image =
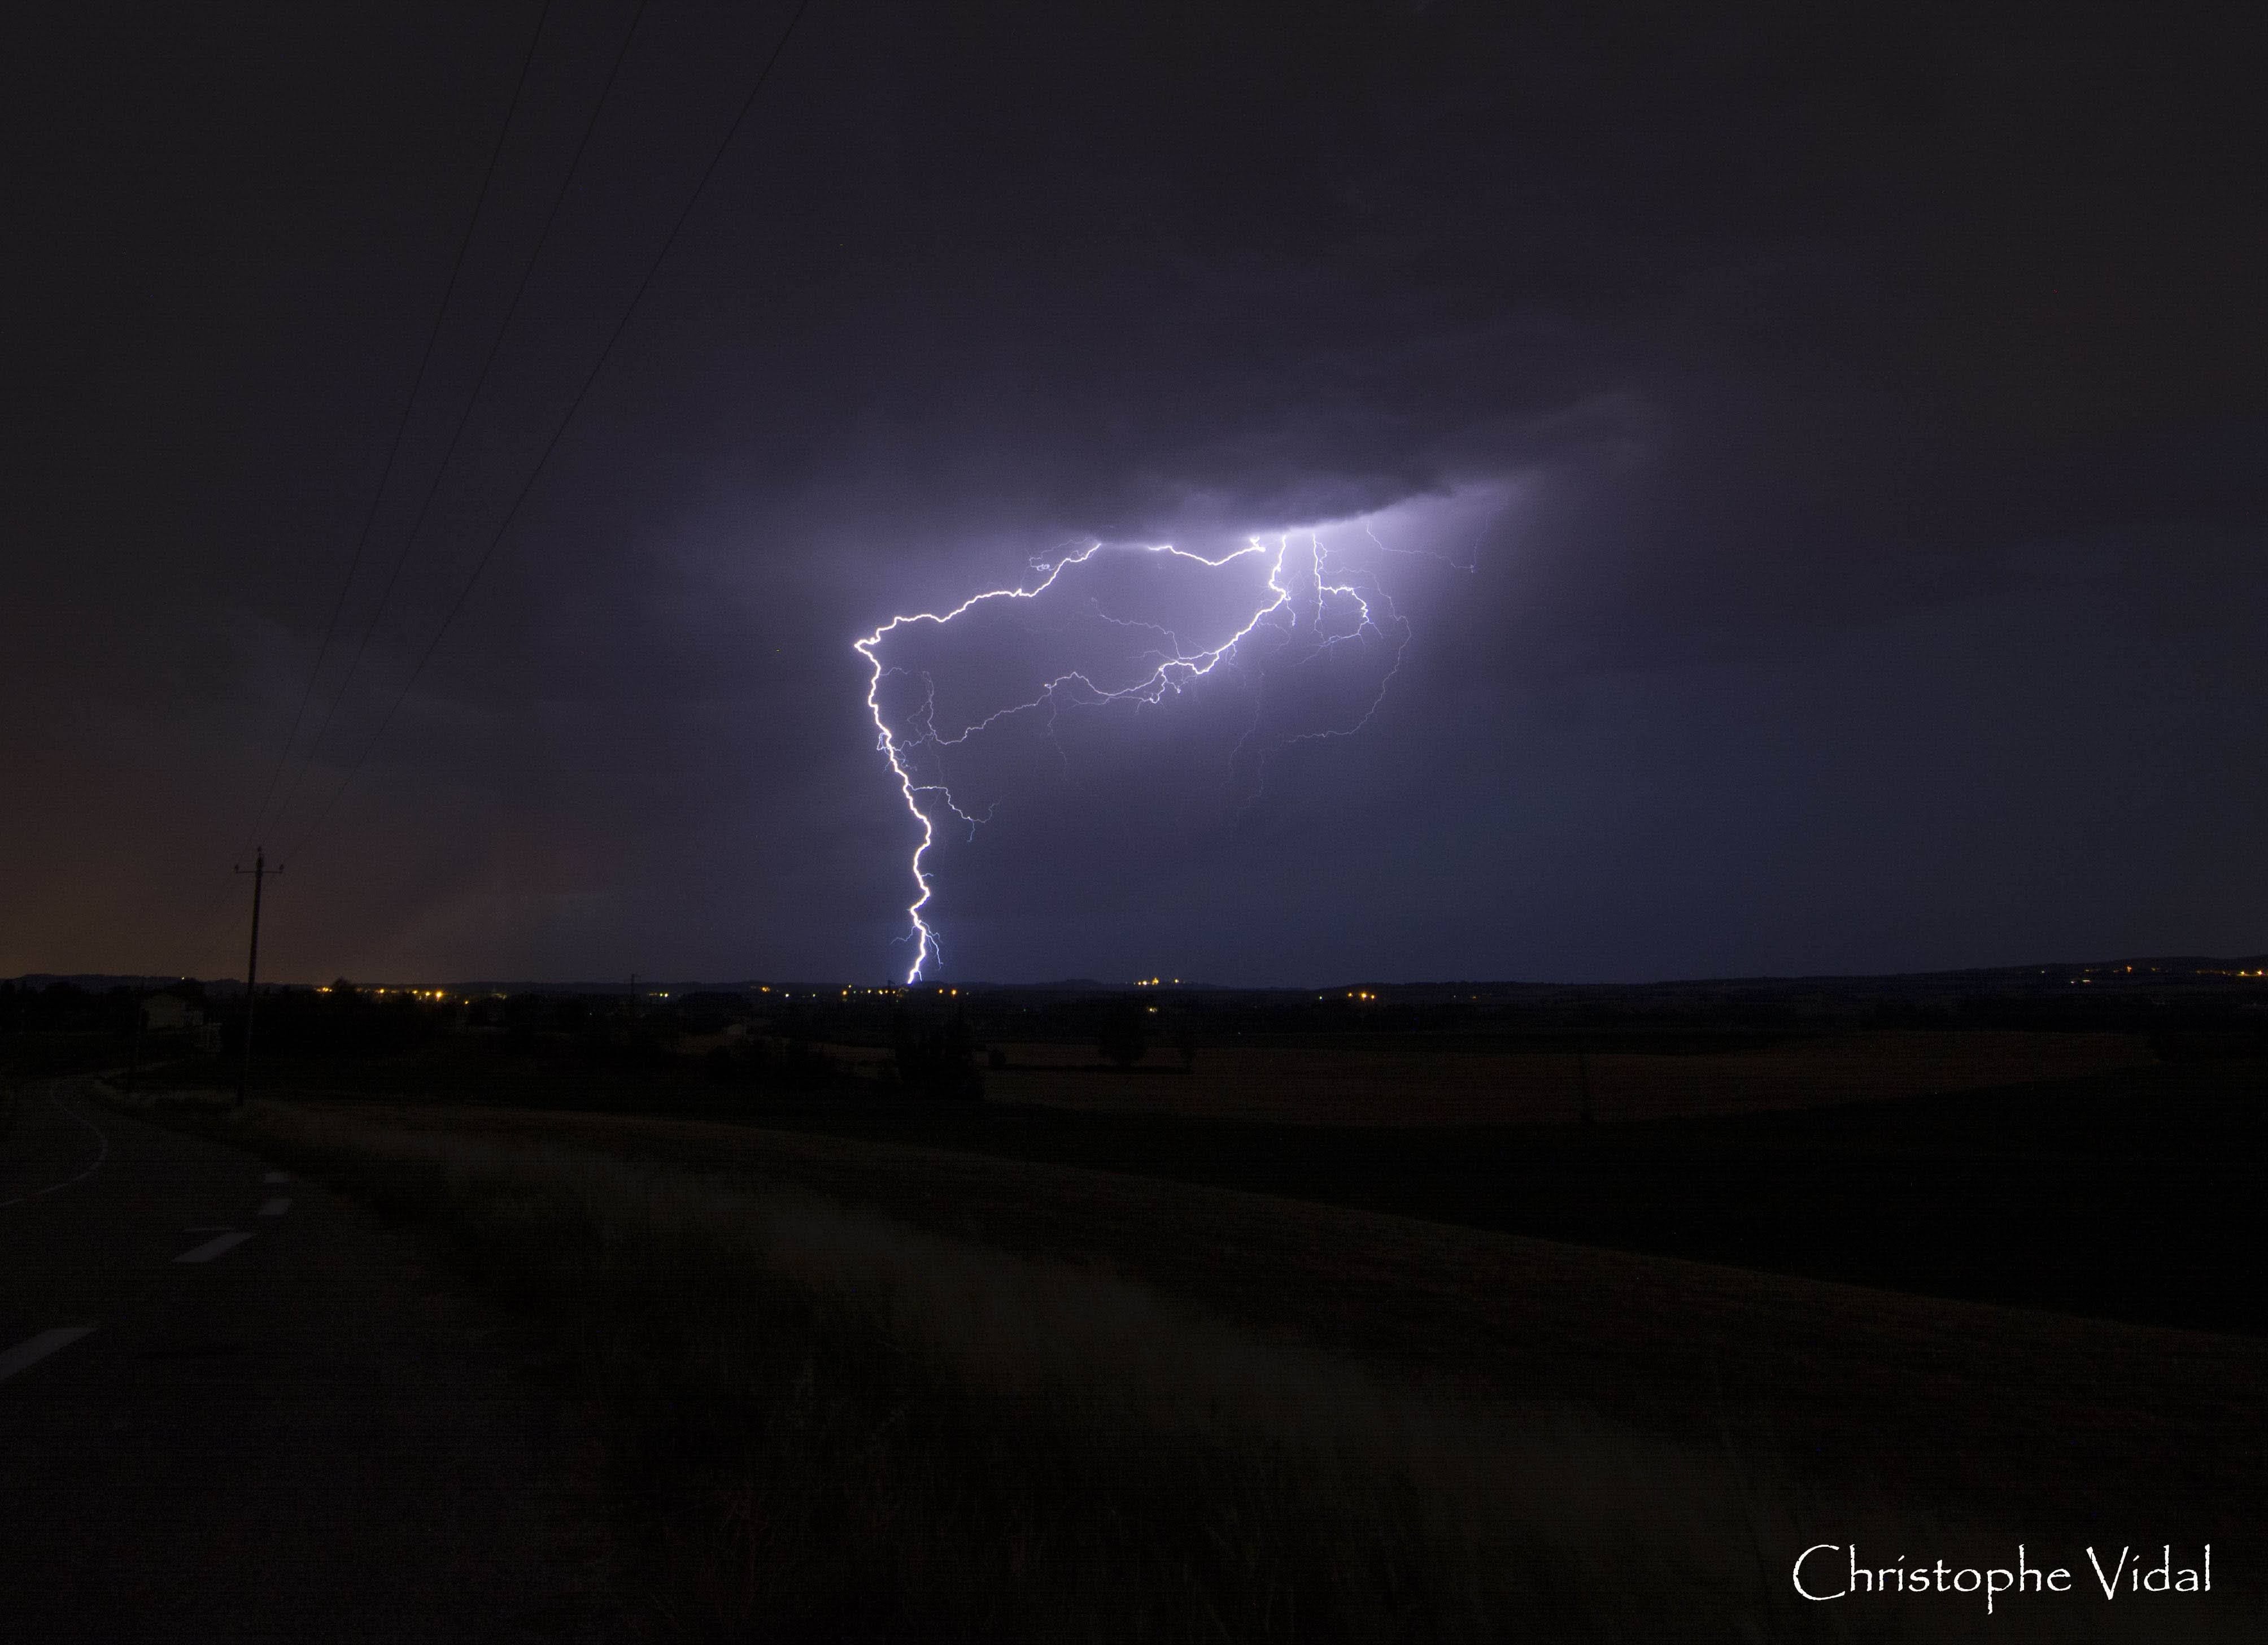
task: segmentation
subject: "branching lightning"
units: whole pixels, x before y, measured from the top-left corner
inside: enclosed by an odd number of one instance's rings
[[[882,752],[921,834],[909,866],[917,893],[907,910],[915,954],[906,978],[912,985],[943,957],[936,929],[925,915],[935,889],[927,863],[943,815],[974,829],[990,815],[963,809],[945,778],[942,755],[1007,720],[1044,708],[1052,719],[1062,707],[1103,707],[1126,702],[1153,706],[1223,668],[1250,675],[1255,689],[1254,716],[1231,759],[1233,771],[1262,734],[1259,687],[1279,663],[1296,667],[1347,645],[1391,644],[1393,659],[1352,723],[1282,735],[1260,751],[1263,764],[1271,746],[1352,734],[1373,719],[1401,661],[1410,628],[1373,577],[1331,571],[1319,533],[1285,533],[1211,559],[1169,545],[1108,545],[1095,541],[1053,562],[1034,561],[1041,578],[1031,586],[986,590],[943,612],[920,612],[894,616],[853,645],[871,669],[866,701]],[[1104,686],[1081,668],[1068,668],[1045,682],[1028,699],[1012,703],[956,729],[939,727],[936,684],[925,671],[892,666],[880,654],[890,636],[929,625],[939,629],[991,602],[1034,601],[1048,593],[1071,570],[1110,553],[1161,556],[1217,570],[1257,557],[1267,567],[1263,601],[1224,640],[1190,650],[1171,628],[1114,616],[1090,601],[1087,614],[1114,626],[1156,636],[1156,644],[1136,653],[1147,672],[1130,684]],[[895,727],[882,700],[886,682],[895,679],[918,680],[918,699]]]

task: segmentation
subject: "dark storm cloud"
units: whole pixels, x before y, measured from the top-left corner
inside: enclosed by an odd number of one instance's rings
[[[905,7],[818,2],[518,526],[276,909],[286,973],[878,975],[893,967],[909,827],[867,724],[853,638],[896,612],[948,606],[1080,541],[1229,539],[1497,486],[1506,502],[1440,560],[1403,557],[1382,572],[1413,629],[1403,670],[1365,736],[1295,749],[1236,820],[1160,811],[1135,753],[1028,795],[945,864],[959,975],[1587,975],[1918,965],[2070,951],[2257,947],[2254,807],[2264,604],[2258,118],[2231,42],[2183,15],[1729,8]],[[534,11],[396,6],[59,12],[8,68],[6,651],[7,906],[1,968],[224,968],[226,874],[291,719]],[[453,470],[276,843],[297,837],[373,734],[640,276],[785,13],[653,7]],[[357,639],[630,11],[559,0],[344,628]]]

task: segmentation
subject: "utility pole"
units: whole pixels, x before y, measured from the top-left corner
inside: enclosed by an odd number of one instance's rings
[[[269,870],[265,866],[263,847],[256,851],[254,867],[249,871],[239,867],[234,871],[239,874],[249,874],[254,880],[247,984],[246,1010],[243,1030],[242,1055],[236,1103],[239,1107],[247,1101],[252,1062],[254,1023],[261,896],[264,879],[269,873],[280,873],[282,869]]]

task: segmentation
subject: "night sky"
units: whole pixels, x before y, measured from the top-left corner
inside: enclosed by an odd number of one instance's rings
[[[258,842],[288,864],[271,892],[262,975],[307,979],[849,977],[902,973],[915,825],[877,743],[857,640],[896,615],[946,609],[1100,542],[1094,588],[922,653],[946,715],[1098,658],[1135,609],[1217,628],[1252,584],[1144,587],[1138,544],[1222,557],[1259,534],[1315,542],[1395,618],[1308,669],[1241,653],[1153,706],[1062,697],[954,757],[983,826],[940,833],[932,907],[947,979],[1593,979],[1896,970],[2268,947],[2268,484],[2263,101],[2235,8],[926,5],[813,0],[608,361],[422,674],[416,668],[609,336],[790,17],[789,7],[657,0],[644,13],[419,535],[407,538],[634,12],[619,0],[552,5],[407,434],[289,759],[284,757],[539,12],[534,4],[52,5],[17,21],[0,72],[0,970],[242,973],[243,862]]]

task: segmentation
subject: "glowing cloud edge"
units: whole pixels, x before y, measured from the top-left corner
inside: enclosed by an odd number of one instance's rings
[[[919,797],[935,794],[953,815],[973,828],[982,820],[960,809],[946,784],[920,781],[884,715],[879,695],[886,680],[908,671],[886,667],[878,649],[894,631],[925,623],[941,627],[980,605],[995,601],[1030,601],[1045,594],[1066,571],[1108,550],[1171,556],[1213,569],[1271,550],[1256,536],[1244,547],[1213,559],[1166,544],[1108,544],[1098,540],[1054,563],[1035,586],[984,590],[944,613],[917,612],[893,616],[851,645],[870,666],[865,702],[877,732],[877,747],[888,763],[905,804],[922,831],[909,866],[918,893],[906,910],[917,952],[904,982],[909,986],[921,981],[925,969],[943,959],[937,932],[923,915],[935,891],[924,861],[936,841],[936,821]],[[1034,698],[1000,710],[949,736],[940,736],[931,719],[909,746],[950,747],[961,743],[1000,720],[1051,702],[1059,690],[1075,682],[1086,690],[1094,705],[1131,699],[1152,704],[1211,673],[1269,617],[1292,606],[1294,592],[1284,584],[1285,564],[1294,537],[1304,535],[1312,556],[1312,579],[1318,623],[1324,594],[1351,597],[1361,616],[1351,633],[1324,638],[1322,649],[1383,631],[1373,616],[1371,600],[1351,584],[1324,582],[1325,554],[1318,529],[1279,534],[1265,586],[1274,596],[1221,645],[1184,653],[1176,637],[1160,629],[1175,645],[1147,676],[1130,686],[1106,691],[1079,670],[1069,671],[1047,682]],[[1373,585],[1371,593],[1402,632],[1392,660],[1368,706],[1352,727],[1288,736],[1286,743],[1354,734],[1373,719],[1401,664],[1410,630],[1388,598]],[[1298,629],[1299,611],[1292,609],[1292,626]]]

